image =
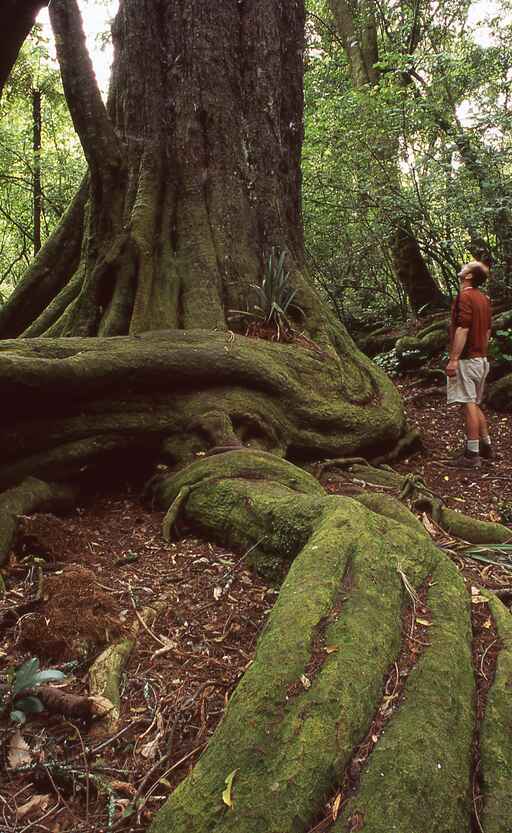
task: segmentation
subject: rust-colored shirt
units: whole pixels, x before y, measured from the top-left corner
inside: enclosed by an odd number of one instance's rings
[[[476,288],[468,288],[459,293],[452,307],[450,333],[450,346],[452,343],[457,326],[468,330],[468,337],[463,351],[460,358],[464,359],[480,357],[487,357],[487,334],[491,327],[491,306],[488,297]]]

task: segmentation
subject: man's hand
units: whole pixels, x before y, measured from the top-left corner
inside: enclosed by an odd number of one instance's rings
[[[458,363],[459,359],[450,359],[446,367],[445,372],[448,377],[453,377],[457,375]]]

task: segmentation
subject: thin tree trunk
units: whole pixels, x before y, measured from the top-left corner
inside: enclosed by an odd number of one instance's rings
[[[41,181],[41,155],[42,123],[41,106],[42,96],[40,90],[32,89],[33,136],[33,224],[34,256],[38,253],[41,248],[41,230],[42,198],[43,200]]]

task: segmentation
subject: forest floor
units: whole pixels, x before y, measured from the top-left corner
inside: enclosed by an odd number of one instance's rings
[[[120,720],[105,735],[92,723],[60,714],[31,715],[19,733],[10,726],[7,713],[0,720],[0,831],[20,833],[30,830],[57,833],[101,833],[118,830],[143,831],[166,797],[192,768],[222,716],[230,695],[253,658],[257,637],[278,593],[246,568],[244,557],[189,536],[170,546],[161,536],[162,513],[142,507],[137,494],[128,490],[122,493],[92,496],[68,517],[40,514],[24,518],[6,576],[6,595],[0,602],[0,676],[30,657],[38,657],[42,668],[58,668],[66,674],[63,691],[80,695],[88,693],[88,669],[92,658],[113,642],[126,638],[135,624],[140,631],[122,679]],[[498,459],[477,473],[451,470],[443,464],[460,442],[459,414],[434,392],[416,400],[418,390],[409,377],[396,381],[407,402],[410,423],[421,430],[425,451],[397,465],[399,471],[416,471],[450,506],[482,519],[508,521],[512,502],[512,415],[488,414]],[[469,585],[495,588],[510,584],[510,572],[454,555]],[[30,608],[20,607],[33,592],[34,580],[43,574],[42,598]],[[492,634],[487,635],[482,621],[480,655],[492,662]],[[164,598],[165,606],[147,619],[145,612]],[[337,492],[336,478],[325,478],[328,491]],[[325,829],[321,818],[315,830]]]

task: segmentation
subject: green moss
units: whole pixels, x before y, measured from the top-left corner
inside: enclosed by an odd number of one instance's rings
[[[471,635],[468,598],[463,581],[452,564],[447,559],[440,559],[434,573],[428,599],[433,618],[433,625],[429,630],[430,645],[407,681],[404,699],[399,709],[392,717],[371,755],[356,794],[348,803],[337,823],[331,828],[334,833],[346,833],[349,820],[354,813],[361,813],[364,823],[362,830],[371,833],[453,833],[469,829],[470,799],[469,791],[473,712],[474,681],[470,648]]]
[[[473,544],[491,544],[504,543],[512,540],[512,530],[498,523],[484,522],[460,513],[454,510],[443,507],[440,511],[440,518],[439,522],[442,528],[456,537]]]
[[[262,484],[266,481],[278,483],[297,493],[315,495],[325,495],[325,490],[311,474],[272,454],[247,449],[230,451],[198,460],[176,474],[163,477],[156,485],[154,496],[159,505],[167,509],[177,496],[181,489],[186,486],[192,487],[207,480],[220,481],[224,479],[237,478]]]
[[[207,451],[210,444],[200,425],[202,415],[216,411],[232,423],[235,433],[247,445],[274,450],[293,459],[349,455],[360,451],[391,450],[405,431],[404,414],[399,394],[387,378],[348,342],[340,347],[350,352],[342,361],[331,351],[323,354],[294,345],[284,345],[236,336],[232,342],[224,334],[199,330],[187,332],[173,331],[145,334],[139,337],[46,339],[25,340],[22,353],[11,341],[1,344],[0,382],[6,403],[16,403],[16,416],[9,414],[14,406],[6,407],[3,416],[8,435],[16,428],[16,447],[2,438],[0,449],[1,459],[30,458],[40,453],[50,453],[55,446],[117,431],[121,435],[158,435],[163,445],[168,437],[174,454],[178,450],[178,439],[196,438],[199,450]],[[50,405],[58,395],[60,407],[57,419]],[[34,396],[39,402],[37,423],[33,418]]]
[[[482,591],[488,599],[491,612],[497,628],[500,649],[498,654],[495,678],[488,695],[484,719],[480,727],[481,773],[484,799],[480,817],[485,833],[509,833],[512,816],[512,620],[509,610],[490,592]]]
[[[407,526],[420,534],[428,537],[428,534],[423,526],[416,516],[402,503],[398,499],[391,496],[379,493],[366,492],[356,496],[356,500],[372,511],[389,518],[391,518]]]
[[[448,338],[446,330],[437,328],[425,333],[424,337],[410,336],[406,336],[399,339],[396,343],[395,349],[401,366],[405,368],[411,368],[420,366],[428,358],[443,350],[447,344]]]
[[[398,652],[403,590],[397,568],[398,562],[415,585],[422,581],[440,556],[428,540],[402,525],[371,512],[351,499],[295,495],[291,498],[274,498],[272,529],[286,526],[290,512],[315,502],[314,530],[293,562],[258,646],[256,657],[230,701],[226,716],[192,774],[176,790],[154,821],[151,833],[214,833],[276,833],[307,829],[349,759],[353,746],[365,733],[381,689],[383,676]],[[254,502],[251,508],[240,498],[238,504],[252,520],[254,536],[264,528],[268,506]],[[299,680],[307,673],[313,644],[318,656],[328,645],[329,649],[306,690]],[[221,800],[225,777],[236,768],[237,774],[233,789],[234,808],[227,810]],[[188,510],[194,514],[205,509],[194,504]],[[244,481],[230,482],[240,491]]]

